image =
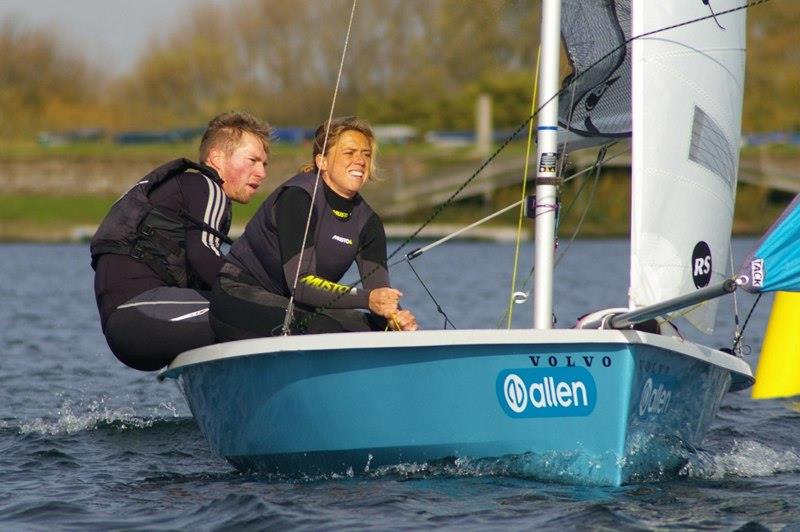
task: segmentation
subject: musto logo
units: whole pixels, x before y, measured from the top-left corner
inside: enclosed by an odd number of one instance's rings
[[[557,368],[527,368],[503,370],[498,374],[496,385],[498,399],[503,410],[512,418],[549,417],[568,417],[589,415],[595,407],[597,396],[596,386],[592,375],[586,368],[576,367],[559,367]]]

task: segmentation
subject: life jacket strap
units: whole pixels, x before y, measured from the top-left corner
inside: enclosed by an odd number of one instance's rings
[[[202,229],[219,238],[224,242],[230,245],[233,245],[233,240],[226,235],[205,222],[199,219],[184,209],[179,209],[179,216],[189,221],[193,225],[187,225],[187,229],[194,227]]]

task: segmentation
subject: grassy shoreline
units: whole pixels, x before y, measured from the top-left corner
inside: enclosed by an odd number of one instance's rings
[[[0,164],[8,173],[12,166],[25,177],[5,176],[7,188],[0,189],[0,241],[60,242],[84,239],[100,222],[120,193],[106,188],[104,192],[69,194],[57,192],[76,188],[52,186],[64,180],[65,169],[77,176],[77,187],[90,190],[89,185],[127,167],[125,161],[137,161],[148,166],[150,160],[160,161],[182,156],[191,157],[196,147],[193,143],[159,145],[121,146],[94,143],[45,148],[32,144],[0,147]],[[561,227],[559,232],[562,238],[570,238],[586,211],[578,237],[619,237],[627,235],[629,222],[629,179],[624,168],[606,168],[593,193],[587,179],[565,183],[562,189]],[[467,177],[471,171],[463,169],[478,166],[481,161],[470,148],[442,149],[423,144],[382,146],[378,162],[384,165],[389,180],[378,187],[392,187],[399,167],[423,177],[443,174],[456,169]],[[758,235],[767,229],[792,198],[790,194],[769,191],[762,187],[740,183],[738,187],[733,231],[736,236]],[[453,228],[465,226],[519,200],[520,186],[497,189],[490,197],[472,197],[452,204],[433,220],[433,224]],[[249,205],[234,204],[234,226],[243,226],[252,216],[268,192],[282,179],[289,176],[304,159],[309,146],[288,145],[275,142],[270,180]],[[800,149],[785,145],[742,149],[742,161],[766,158],[777,168],[793,168],[800,164]],[[434,209],[424,209],[400,218],[385,218],[386,223],[413,231],[430,217]],[[517,226],[517,208],[490,222],[485,226],[500,233]],[[390,194],[377,195],[373,200],[368,186],[364,193],[376,211],[381,213],[386,201],[392,201]],[[506,152],[519,155],[524,153],[525,146],[522,142],[510,144]],[[122,162],[122,166],[96,166],[97,160]],[[36,166],[43,160],[52,162],[69,161],[68,165]],[[120,177],[115,181],[126,189],[129,182]],[[44,172],[48,179],[36,179],[37,172]],[[530,221],[524,223],[530,232]],[[592,205],[586,205],[592,195]]]
[[[0,242],[62,242],[83,240],[90,236],[117,197],[87,195],[68,196],[0,195]],[[628,233],[628,189],[611,180],[600,184],[595,192],[595,199],[580,228],[579,238],[623,237]],[[733,230],[735,236],[761,235],[772,223],[791,199],[790,195],[774,193],[751,186],[739,184]],[[452,205],[433,220],[433,233],[437,234],[465,226],[519,199],[519,191],[505,188],[497,193],[488,204],[475,199],[462,201]],[[570,237],[575,230],[586,208],[584,195],[574,201],[573,190],[566,189],[563,195],[561,227],[559,232],[562,238]],[[517,226],[517,210],[513,209],[510,213],[487,224],[478,238],[492,238],[492,229],[499,235],[504,235]],[[394,226],[396,232],[408,227],[410,233],[428,219],[432,211],[421,212],[399,219],[385,219],[386,224]],[[260,196],[247,205],[234,204],[234,226],[240,228],[251,218],[264,198]],[[531,232],[530,221],[524,221],[524,226]],[[467,239],[476,237],[474,231],[466,235]]]

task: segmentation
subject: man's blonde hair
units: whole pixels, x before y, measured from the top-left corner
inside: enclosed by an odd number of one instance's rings
[[[269,157],[272,129],[266,121],[261,121],[246,112],[231,111],[216,116],[209,122],[206,130],[203,135],[199,149],[199,161],[204,164],[209,156],[212,149],[217,148],[221,149],[226,155],[230,156],[240,143],[242,135],[247,132],[253,134],[262,142],[265,152]]]

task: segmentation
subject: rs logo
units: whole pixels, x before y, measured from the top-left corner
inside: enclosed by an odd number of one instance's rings
[[[711,257],[710,255],[703,258],[696,258],[694,263],[694,267],[693,276],[697,276],[706,274],[711,271]]]
[[[707,243],[703,241],[699,241],[693,248],[691,260],[692,276],[695,287],[700,288],[707,286],[711,279],[713,266],[711,249]]]

